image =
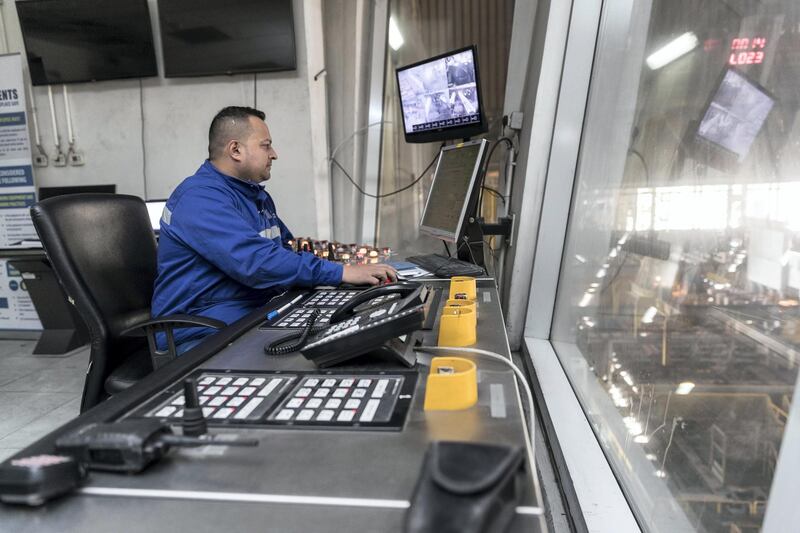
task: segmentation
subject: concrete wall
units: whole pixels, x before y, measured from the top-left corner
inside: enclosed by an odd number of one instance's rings
[[[178,79],[151,78],[76,84],[68,86],[77,148],[83,151],[87,163],[81,167],[46,167],[33,169],[37,186],[52,186],[115,183],[118,191],[151,199],[165,198],[182,179],[194,172],[207,156],[207,132],[212,116],[225,105],[254,105],[265,111],[279,157],[267,188],[275,198],[280,216],[297,235],[323,235],[328,231],[329,221],[317,218],[318,211],[325,213],[330,200],[328,175],[318,175],[328,167],[315,160],[325,156],[311,146],[312,131],[324,131],[327,145],[327,117],[311,116],[310,83],[325,83],[324,76],[316,82],[310,80],[307,31],[322,32],[321,22],[317,27],[318,16],[308,18],[309,9],[320,9],[316,2],[294,1],[297,71],[286,72]],[[55,149],[46,87],[35,87],[34,92],[43,147],[53,161]],[[8,52],[24,52],[23,43],[14,1],[0,2],[6,33],[0,44],[7,43]],[[67,131],[61,86],[54,86],[54,96],[62,147],[66,151]],[[159,72],[163,73],[155,0],[149,0]]]

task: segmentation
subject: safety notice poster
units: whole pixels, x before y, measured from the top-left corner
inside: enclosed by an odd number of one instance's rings
[[[30,218],[29,209],[35,202],[35,191],[31,161],[31,154],[26,114],[25,88],[23,80],[21,54],[0,55],[0,248],[10,248],[24,240],[34,240],[38,238]],[[0,260],[0,329],[42,329],[41,325],[20,274],[4,260]]]

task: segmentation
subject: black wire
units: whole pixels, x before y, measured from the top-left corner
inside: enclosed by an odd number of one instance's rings
[[[632,148],[628,148],[628,153],[631,154],[636,155],[642,164],[645,175],[645,184],[649,186],[650,184],[650,177],[649,168],[644,158],[640,152]]]
[[[442,242],[445,248],[448,257],[452,257],[452,254],[451,254],[448,246],[446,241],[443,240]]]
[[[363,190],[353,179],[350,175],[341,165],[336,159],[332,158],[331,161],[344,173],[347,178],[362,195],[373,198],[380,199],[394,195],[404,191],[412,187],[424,177],[439,157],[439,151],[437,153],[429,164],[416,179],[409,184],[401,188],[389,193],[374,195]]]
[[[500,199],[503,203],[504,206],[506,204],[505,199],[503,195],[500,192],[493,188],[485,186],[481,186],[482,189],[492,193]]]
[[[490,149],[485,162],[481,178],[481,187],[479,191],[478,204],[478,215],[482,215],[483,192],[485,185],[485,175],[491,161],[491,158],[495,150],[500,144],[502,142],[506,142],[510,150],[514,149],[513,141],[509,138],[504,136],[497,140]]]
[[[309,317],[306,325],[302,331],[289,336],[278,339],[269,344],[264,344],[264,353],[268,355],[285,355],[299,350],[304,346],[309,335],[313,333],[317,333],[327,328],[327,326],[321,326],[314,329],[314,324],[320,314],[320,308],[314,308]],[[286,346],[285,342],[297,339],[297,341]]]

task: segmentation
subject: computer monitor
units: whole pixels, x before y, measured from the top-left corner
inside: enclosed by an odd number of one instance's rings
[[[168,200],[150,200],[145,202],[153,230],[156,232],[160,231],[160,220],[162,216],[163,210]]]
[[[468,216],[473,215],[477,207],[477,199],[476,188],[479,184],[488,141],[482,139],[448,146],[441,149],[430,190],[420,224],[420,230],[429,235],[450,242],[456,242],[464,229],[464,222]]]
[[[481,99],[477,54],[477,48],[473,45],[396,69],[396,75],[406,142],[413,143],[432,142],[466,138],[488,131],[487,122]]]
[[[73,186],[43,187],[39,187],[38,192],[38,200],[43,200],[52,197],[70,194],[97,193],[116,193],[116,185],[112,184],[106,185],[95,185]]]
[[[735,69],[728,69],[724,74],[713,97],[707,106],[696,132],[697,137],[725,150],[740,162],[746,157],[756,137],[760,132],[767,117],[775,103],[775,99],[762,87]]]

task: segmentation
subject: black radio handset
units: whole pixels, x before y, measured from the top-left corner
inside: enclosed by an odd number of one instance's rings
[[[402,297],[406,297],[418,290],[421,290],[422,285],[414,282],[398,282],[390,284],[374,287],[363,291],[359,293],[331,315],[329,323],[335,324],[353,316],[356,309],[363,304],[379,297],[394,294],[398,294]]]

